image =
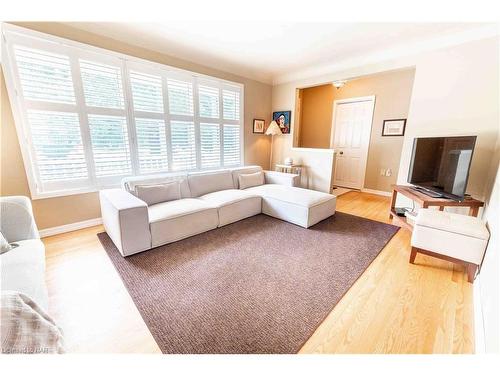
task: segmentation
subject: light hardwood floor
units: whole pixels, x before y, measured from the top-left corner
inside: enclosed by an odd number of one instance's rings
[[[408,263],[410,232],[401,229],[337,305],[301,349],[300,353],[470,353],[474,352],[473,327],[472,285],[467,282],[463,269],[459,266],[419,254],[414,265]],[[161,353],[108,257],[98,241],[96,233],[103,231],[102,225],[43,239],[47,250],[47,281],[49,292],[51,314],[64,331],[67,349],[71,352],[110,352]],[[389,198],[354,191],[339,196],[336,210],[388,223]]]

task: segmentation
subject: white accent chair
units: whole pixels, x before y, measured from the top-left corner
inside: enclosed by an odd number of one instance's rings
[[[107,233],[123,256],[127,256],[182,239],[262,213],[308,228],[335,213],[336,197],[331,194],[299,188],[298,183],[299,175],[262,170],[259,165],[217,171],[130,177],[122,181],[123,189],[109,189],[100,191],[100,198],[103,223]],[[137,186],[161,184],[175,181],[179,182],[180,198],[149,205],[137,197]],[[259,172],[264,173],[264,184],[240,190],[239,177],[243,174],[252,174]]]
[[[417,253],[420,253],[461,264],[466,267],[468,277],[468,281],[472,283],[475,277],[477,270],[483,259],[489,239],[489,233],[483,221],[476,217],[441,211],[428,209],[420,209],[417,216],[413,230],[411,241],[412,248],[410,258],[410,263],[414,263]]]
[[[1,290],[9,290],[19,292],[28,296],[47,312],[48,298],[45,280],[45,251],[44,244],[40,239],[38,230],[34,219],[30,200],[23,196],[10,196],[8,197],[0,197],[0,230],[8,242],[15,245],[12,249],[0,255],[1,281]]]

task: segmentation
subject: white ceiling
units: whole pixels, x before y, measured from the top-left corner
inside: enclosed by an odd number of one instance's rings
[[[214,68],[268,83],[297,72],[310,70],[311,66],[325,66],[370,55],[382,50],[397,48],[413,43],[421,43],[434,38],[468,31],[486,25],[477,23],[333,23],[239,22],[211,22],[178,21],[161,23],[69,23],[70,26],[84,30]]]

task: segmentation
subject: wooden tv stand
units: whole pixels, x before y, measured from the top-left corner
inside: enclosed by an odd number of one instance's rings
[[[397,195],[399,193],[412,200],[424,208],[435,206],[439,207],[439,211],[443,211],[445,207],[469,207],[469,215],[477,217],[479,208],[484,206],[484,202],[471,198],[464,199],[464,201],[460,202],[445,198],[433,198],[421,192],[416,190],[410,186],[398,185],[392,185],[392,195],[389,218],[393,220],[394,224],[407,228],[411,231],[413,229],[412,225],[408,222],[406,217],[398,216],[395,211],[395,207]]]

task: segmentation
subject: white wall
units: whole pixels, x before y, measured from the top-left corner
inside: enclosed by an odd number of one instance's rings
[[[422,136],[478,135],[468,185],[468,192],[479,199],[485,199],[485,179],[488,174],[495,147],[496,138],[499,130],[499,118],[498,107],[499,99],[498,76],[498,38],[491,38],[455,46],[426,54],[416,59],[416,71],[405,136],[403,146],[398,177],[398,184],[406,183],[414,137]]]
[[[475,289],[474,303],[479,305],[477,310],[482,313],[482,317],[475,317],[483,320],[479,325],[484,331],[476,333],[484,338],[484,348],[476,348],[491,353],[498,353],[500,350],[499,338],[500,334],[500,326],[499,322],[500,316],[499,304],[500,292],[500,259],[499,255],[500,249],[500,170],[499,166],[500,158],[500,135],[496,143],[496,150],[491,163],[490,174],[486,182],[488,200],[487,198],[483,219],[487,223],[490,234],[490,238],[488,246],[480,273],[476,281],[480,287]]]

